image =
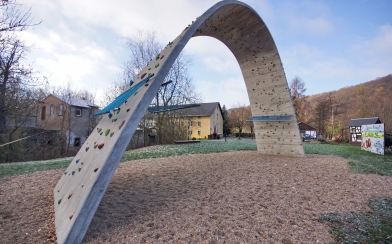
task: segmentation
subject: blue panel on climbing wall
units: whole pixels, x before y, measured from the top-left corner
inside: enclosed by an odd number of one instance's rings
[[[150,78],[154,75],[150,76],[149,76],[141,81],[133,87],[123,93],[114,100],[114,101],[98,112],[92,115],[92,116],[96,116],[108,113],[112,110],[119,108],[129,97],[133,94],[143,85],[150,80]],[[109,117],[111,117],[110,114]]]
[[[272,121],[280,122],[281,121],[290,121],[292,116],[293,115],[272,115],[270,116],[253,116],[247,121],[252,121],[256,122],[258,121],[262,122],[267,121],[267,122]]]

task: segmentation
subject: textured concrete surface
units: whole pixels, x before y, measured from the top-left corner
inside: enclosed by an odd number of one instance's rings
[[[133,80],[135,85],[142,80],[144,74],[155,73],[154,78],[149,81],[147,86],[143,86],[121,106],[119,112],[112,112],[111,116],[105,115],[66,170],[54,190],[55,222],[58,243],[80,243],[83,239],[91,221],[124,152],[126,147],[143,115],[159,88],[173,63],[191,37],[204,35],[214,37],[221,41],[232,51],[240,65],[248,91],[253,116],[273,115],[293,115],[290,121],[263,122],[255,122],[255,129],[258,151],[265,154],[276,154],[296,156],[304,156],[304,152],[281,61],[275,44],[265,24],[255,11],[246,4],[236,1],[229,0],[217,3],[190,25],[175,39],[166,46],[157,57],[152,60]]]

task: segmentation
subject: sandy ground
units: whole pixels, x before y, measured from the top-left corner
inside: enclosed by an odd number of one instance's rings
[[[392,197],[392,177],[374,175],[356,174],[349,170],[345,159],[330,156],[310,155],[305,158],[296,158],[261,155],[253,151],[234,152],[140,160],[120,164],[113,178],[84,239],[84,243],[281,243],[328,243],[334,240],[328,232],[328,225],[318,222],[319,216],[329,213],[346,213],[352,211],[370,211],[366,204],[369,198],[381,196]],[[52,190],[64,171],[56,170],[4,178],[0,179],[0,243],[36,243],[55,242]]]

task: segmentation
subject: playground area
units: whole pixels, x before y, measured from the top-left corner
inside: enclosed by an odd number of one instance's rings
[[[88,230],[84,240],[85,243],[159,243],[164,242],[189,243],[208,243],[239,242],[254,243],[267,241],[285,243],[317,242],[326,243],[334,241],[333,236],[327,231],[331,228],[325,223],[319,222],[319,217],[331,213],[344,214],[355,211],[369,211],[368,200],[375,197],[392,197],[392,177],[369,174],[358,174],[349,169],[346,158],[320,155],[309,155],[305,158],[299,158],[261,155],[255,151],[230,152],[203,154],[137,160],[119,165]],[[53,197],[53,188],[63,174],[63,169],[0,178],[0,238],[3,243],[50,243],[56,241],[54,222]]]

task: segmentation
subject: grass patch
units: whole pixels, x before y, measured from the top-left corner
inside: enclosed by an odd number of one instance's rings
[[[329,232],[334,235],[337,242],[342,243],[392,243],[392,198],[372,198],[367,205],[373,210],[371,213],[365,212],[352,212],[347,215],[342,215],[330,214],[319,218],[319,222],[326,222],[332,228]]]
[[[381,175],[392,176],[392,153],[387,151],[385,155],[379,155],[368,152],[363,150],[358,146],[353,146],[345,144],[318,144],[304,143],[305,152],[308,154],[319,154],[340,156],[345,158],[349,160],[349,164],[351,168],[355,171],[359,173],[372,173]]]

